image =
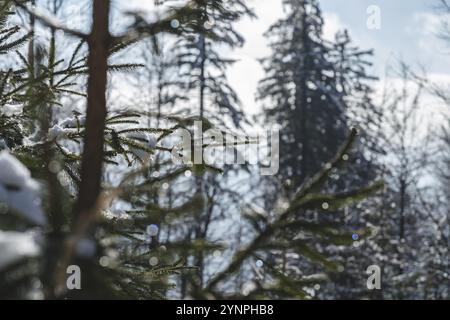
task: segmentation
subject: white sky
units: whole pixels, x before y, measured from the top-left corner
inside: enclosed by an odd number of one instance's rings
[[[355,44],[364,49],[375,49],[373,74],[383,79],[386,64],[395,64],[396,60],[401,59],[415,66],[425,66],[429,77],[439,82],[450,84],[450,48],[437,37],[440,25],[436,9],[439,0],[320,0],[325,22],[324,34],[325,38],[331,39],[337,31],[344,28],[348,30]],[[244,47],[225,54],[239,61],[228,70],[228,76],[231,84],[238,94],[243,104],[244,110],[249,114],[255,114],[259,112],[261,106],[254,100],[258,81],[263,78],[264,74],[258,59],[271,54],[263,35],[270,25],[283,15],[281,0],[248,0],[248,4],[255,9],[257,19],[251,19],[247,18],[237,23],[236,27],[246,39]],[[381,30],[369,30],[366,23],[368,18],[367,9],[371,4],[379,7],[381,11]],[[154,9],[154,0],[129,0],[125,2],[116,0],[115,5],[124,8],[148,10]],[[430,97],[426,97],[427,105],[435,107],[438,103]],[[376,87],[381,88],[384,81],[379,81]]]
[[[429,76],[437,81],[450,83],[450,59],[446,45],[436,37],[440,24],[433,4],[438,3],[434,0],[321,0],[325,23],[324,34],[325,38],[332,39],[337,31],[346,28],[353,38],[354,44],[364,49],[375,49],[373,73],[382,79],[386,64],[392,64],[400,58],[414,65],[425,65]],[[233,54],[239,61],[229,70],[229,77],[230,81],[239,95],[248,113],[257,113],[260,109],[254,99],[258,80],[265,76],[257,59],[266,56],[270,53],[263,35],[270,25],[283,15],[281,4],[281,0],[254,0],[249,2],[255,8],[258,19],[254,20],[246,19],[238,23],[237,27],[243,34],[246,39],[246,45],[241,49],[236,50]],[[381,11],[381,30],[369,30],[366,24],[368,16],[366,10],[369,5],[378,5]],[[382,80],[377,86],[381,88]]]

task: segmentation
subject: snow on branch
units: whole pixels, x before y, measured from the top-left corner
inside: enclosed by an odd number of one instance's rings
[[[2,151],[0,154],[0,202],[4,202],[11,208],[16,211],[28,220],[38,225],[46,225],[46,218],[41,208],[41,201],[38,194],[40,188],[37,182],[33,179],[31,177],[30,171],[18,160],[7,151]]]

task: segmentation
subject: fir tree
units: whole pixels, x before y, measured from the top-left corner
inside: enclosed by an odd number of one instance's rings
[[[350,46],[350,41],[347,33],[338,34],[335,44],[324,40],[322,35],[323,23],[322,15],[317,1],[288,1],[282,1],[287,11],[287,17],[278,21],[267,31],[266,36],[271,39],[272,56],[263,60],[267,76],[261,81],[259,89],[259,98],[264,101],[266,122],[279,123],[284,130],[279,151],[283,155],[280,160],[281,176],[292,181],[292,186],[298,186],[309,176],[324,164],[342,142],[348,129],[347,103],[350,95],[356,91],[365,89],[364,81],[369,77],[365,72],[366,57],[370,52],[358,50]]]
[[[227,1],[193,0],[188,3],[187,20],[176,21],[184,31],[182,38],[177,41],[175,48],[178,56],[179,76],[185,84],[181,89],[194,101],[194,105],[188,107],[194,110],[189,112],[198,116],[203,123],[203,131],[207,130],[211,123],[218,128],[234,128],[239,127],[244,117],[238,97],[226,79],[226,70],[235,60],[223,57],[221,49],[232,49],[243,45],[244,39],[235,29],[233,24],[245,16],[254,16],[244,1],[238,0]],[[197,193],[204,198],[204,206],[185,237],[202,241],[207,238],[215,219],[221,210],[219,198],[231,193],[216,175],[210,175],[194,170],[196,173],[194,177]],[[200,288],[204,283],[205,261],[206,257],[201,251],[196,255],[194,264],[199,267],[199,274],[197,278]],[[228,170],[224,170],[224,175],[219,178],[224,181]]]
[[[135,162],[142,163],[141,155],[155,153],[156,142],[144,134],[148,132],[156,133],[162,139],[173,131],[140,126],[142,116],[136,113],[104,114],[101,136],[94,139],[89,151],[86,137],[93,128],[88,116],[75,113],[73,118],[60,121],[49,116],[42,120],[35,116],[34,109],[43,106],[50,110],[59,104],[62,93],[78,94],[66,88],[73,84],[73,78],[84,74],[101,76],[102,72],[94,72],[88,61],[96,67],[102,66],[95,59],[104,59],[104,77],[107,69],[116,70],[133,67],[129,64],[125,66],[108,65],[107,59],[125,45],[114,43],[105,48],[97,48],[95,40],[91,40],[88,57],[77,57],[87,38],[75,30],[71,34],[82,38],[67,66],[56,70],[56,64],[61,65],[64,61],[57,60],[55,53],[55,37],[51,38],[47,65],[42,63],[42,58],[35,59],[32,66],[24,57],[24,68],[18,71],[15,81],[17,88],[2,94],[2,101],[16,100],[25,105],[23,123],[35,120],[40,131],[32,143],[24,143],[17,138],[17,146],[11,143],[15,138],[11,131],[2,132],[2,139],[10,143],[6,147],[15,147],[11,151],[31,168],[32,174],[47,182],[47,194],[43,194],[44,211],[49,215],[49,223],[41,230],[45,240],[41,250],[42,258],[34,261],[20,279],[11,279],[8,270],[2,270],[2,289],[14,287],[15,291],[6,291],[1,293],[12,297],[16,294],[26,298],[27,279],[38,276],[43,284],[43,292],[47,298],[75,297],[108,297],[161,298],[170,284],[165,279],[170,275],[185,269],[185,263],[174,256],[175,251],[171,251],[167,259],[162,257],[164,252],[160,252],[157,259],[152,248],[152,257],[146,257],[149,239],[135,234],[145,235],[145,229],[152,239],[159,233],[156,224],[148,222],[148,216],[138,216],[139,212],[132,209],[133,230],[129,230],[130,224],[122,216],[108,215],[109,206],[114,199],[133,202],[134,208],[137,204],[135,198],[129,199],[130,189],[136,194],[154,187],[160,187],[160,183],[181,176],[187,169],[181,168],[145,182],[135,182],[148,169],[147,165],[125,176],[119,185],[107,187],[95,167],[81,168],[85,157],[76,146],[83,143],[86,152],[92,152],[92,156],[99,157],[101,166],[119,165],[122,159],[131,166]],[[81,266],[88,287],[83,292],[68,292],[66,286],[66,268],[71,262]],[[94,16],[99,15],[92,34],[105,35],[107,22],[104,18],[108,13],[107,3],[95,2]],[[92,102],[88,99],[88,111],[93,102],[106,103],[100,96],[106,92],[106,87],[99,91],[89,90]],[[153,206],[151,211],[141,211],[141,215],[154,215],[149,221],[158,222],[154,212],[160,212],[164,209]],[[83,189],[97,186],[88,196],[93,201],[83,200]],[[12,234],[5,234],[1,244],[13,245]],[[8,165],[19,166],[19,160],[5,155]],[[44,95],[38,100],[31,93],[37,86]],[[76,207],[74,197],[78,190],[81,199]],[[32,15],[36,14],[20,3],[19,5]],[[38,65],[40,72],[35,74],[33,65]],[[184,211],[190,204],[185,202],[180,210]],[[46,23],[52,24],[42,17],[35,16]],[[109,238],[115,239],[106,243],[101,241]],[[172,243],[175,249],[183,244]],[[32,131],[25,131],[23,135],[30,135]],[[33,213],[27,211],[23,213],[28,216]],[[95,152],[95,145],[102,147]],[[101,81],[95,81],[95,85],[101,85]],[[30,174],[23,170],[25,178]],[[134,182],[133,188],[129,186],[130,181]],[[5,50],[15,46],[11,43]],[[169,153],[170,149],[159,148]],[[115,262],[120,254],[120,263]],[[104,52],[98,56],[96,50]],[[51,30],[58,27],[51,24]],[[97,235],[103,233],[101,240]],[[30,256],[35,257],[37,250]],[[92,169],[96,173],[91,177]],[[31,221],[43,221],[36,218]],[[18,266],[14,265],[12,271]]]
[[[275,180],[266,180],[282,192],[291,192],[301,186],[321,167],[328,166],[327,162],[344,140],[347,131],[353,126],[361,127],[355,115],[360,115],[371,111],[370,90],[369,81],[375,79],[366,72],[371,51],[360,50],[352,44],[347,31],[337,33],[334,41],[326,41],[323,36],[323,19],[318,0],[287,0],[282,2],[287,15],[272,25],[266,33],[273,54],[262,61],[267,76],[260,82],[258,98],[263,102],[265,123],[279,124],[281,128],[280,155],[280,171]],[[369,170],[370,164],[364,156],[363,146],[359,144],[354,155],[343,155],[349,166],[345,172],[334,168],[326,187],[329,191],[349,189],[357,185],[362,186],[375,179],[376,171],[374,166]],[[352,218],[348,211],[352,208],[350,202],[339,218],[320,214],[311,210],[303,213],[314,221],[319,221],[324,224],[345,223],[354,230],[365,227],[368,221]],[[333,288],[339,296],[339,284],[344,283],[346,294],[351,283],[358,283],[359,279],[350,280],[353,273],[345,266],[346,273],[339,272],[333,275]],[[329,246],[325,243],[319,245],[322,251],[327,251],[337,259],[345,260],[344,256],[351,256],[355,254],[351,249],[342,250],[342,246]],[[294,274],[300,272],[282,254],[277,259],[284,269],[291,269]],[[360,136],[365,138],[365,133],[361,130]]]

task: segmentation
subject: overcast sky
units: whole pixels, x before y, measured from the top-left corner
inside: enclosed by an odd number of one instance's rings
[[[382,78],[387,64],[393,64],[400,59],[414,66],[425,66],[429,79],[450,84],[450,43],[447,45],[437,37],[440,26],[437,7],[440,0],[320,0],[325,22],[324,34],[325,38],[332,38],[337,31],[346,28],[349,32],[355,45],[365,49],[374,49],[375,54],[373,58],[373,74],[381,78],[379,82],[375,84],[376,88],[381,88],[384,82]],[[232,52],[226,52],[222,54],[238,59],[237,63],[229,69],[228,76],[231,84],[237,92],[247,113],[252,114],[259,112],[260,105],[254,101],[258,81],[265,75],[257,59],[271,54],[263,35],[270,25],[283,16],[282,0],[247,0],[248,5],[255,9],[258,19],[247,18],[237,23],[236,28],[242,33],[246,40],[245,46]],[[143,10],[154,9],[154,0],[117,0],[114,4],[118,7],[132,9],[138,8]],[[379,6],[381,14],[381,28],[377,30],[371,30],[367,28],[367,21],[369,17],[367,10],[369,6]],[[436,100],[429,96],[424,98],[428,104],[437,104]]]
[[[355,44],[364,49],[375,49],[373,73],[379,77],[383,76],[386,64],[391,63],[400,58],[409,63],[426,66],[428,74],[435,79],[447,80],[450,76],[450,59],[448,54],[450,50],[436,35],[440,24],[436,16],[436,10],[437,0],[320,0],[325,19],[325,37],[332,38],[336,31],[344,28],[349,31]],[[241,49],[236,50],[232,55],[240,61],[231,68],[229,74],[230,81],[239,94],[247,112],[256,112],[260,109],[254,100],[257,82],[264,74],[257,59],[271,53],[263,36],[264,31],[282,15],[281,0],[254,0],[249,2],[255,9],[258,16],[256,20],[246,19],[236,25],[246,38],[246,45]],[[381,30],[368,30],[367,25],[367,20],[369,16],[366,12],[370,5],[377,5],[381,11]]]

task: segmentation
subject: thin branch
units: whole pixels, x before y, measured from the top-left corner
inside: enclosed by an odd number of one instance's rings
[[[253,240],[246,248],[237,252],[234,256],[230,264],[223,270],[216,275],[207,285],[205,291],[212,291],[217,285],[231,274],[240,268],[243,262],[248,258],[274,235],[280,229],[287,218],[294,212],[291,207],[284,212],[271,224],[255,238]],[[356,128],[352,130],[347,140],[328,166],[327,166],[315,176],[306,183],[297,194],[296,197],[298,199],[305,196],[310,192],[319,187],[327,178],[329,171],[343,161],[343,156],[349,152],[356,138],[357,134]],[[379,190],[380,184],[378,184],[374,187],[368,187],[368,190]]]
[[[77,30],[71,29],[59,22],[57,18],[47,13],[45,13],[37,8],[30,8],[24,4],[17,0],[12,0],[16,5],[25,11],[30,15],[41,22],[44,25],[48,27],[53,29],[60,30],[70,35],[80,38],[84,39],[88,39],[89,35]]]

